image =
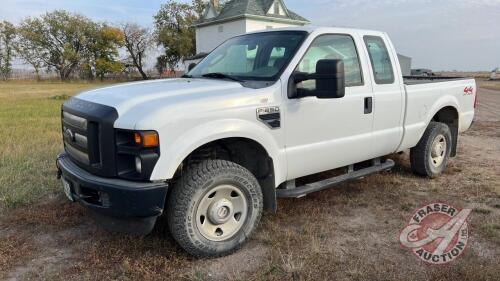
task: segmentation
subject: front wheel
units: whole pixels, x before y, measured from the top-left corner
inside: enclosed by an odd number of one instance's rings
[[[452,137],[450,129],[446,124],[438,122],[431,122],[424,133],[418,144],[410,150],[410,158],[412,171],[419,175],[426,176],[430,178],[434,178],[440,175],[445,169],[451,153]]]
[[[175,184],[167,203],[168,224],[170,232],[179,245],[192,255],[200,257],[214,257],[226,255],[240,248],[255,229],[261,217],[263,206],[263,196],[258,181],[248,170],[241,166],[232,162],[221,160],[205,160],[189,169]]]

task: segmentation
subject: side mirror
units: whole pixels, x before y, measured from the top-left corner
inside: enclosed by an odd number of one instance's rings
[[[289,84],[289,92],[288,94],[289,98],[299,98],[309,96],[315,96],[320,99],[335,98],[342,98],[345,94],[345,88],[344,65],[342,60],[334,59],[324,59],[318,61],[316,65],[316,72],[311,74],[303,73],[294,73],[290,79]],[[303,81],[307,81],[308,80],[315,80],[315,90],[297,89],[296,84]]]
[[[345,93],[345,85],[344,68],[344,64],[342,60],[332,59],[327,59],[323,60],[318,60],[316,67],[316,88],[315,93],[318,98],[339,98],[344,97]]]
[[[192,70],[197,64],[195,63],[190,63],[188,66],[188,72]]]

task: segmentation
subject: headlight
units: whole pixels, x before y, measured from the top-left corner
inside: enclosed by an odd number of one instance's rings
[[[148,180],[160,155],[159,136],[156,131],[139,131],[116,129],[115,133],[116,139],[116,166],[119,177],[132,180]]]

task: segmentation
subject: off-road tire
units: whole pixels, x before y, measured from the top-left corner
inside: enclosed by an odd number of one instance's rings
[[[410,155],[411,169],[415,174],[431,178],[435,178],[441,174],[445,169],[449,160],[452,146],[452,135],[450,129],[447,124],[432,121],[428,126],[418,144],[410,150]],[[444,140],[446,141],[446,148],[444,151],[444,158],[439,166],[435,166],[430,162],[432,161],[431,156],[432,144],[438,136],[444,136]]]
[[[239,249],[251,235],[259,223],[263,208],[263,196],[259,183],[252,173],[243,167],[235,163],[222,160],[205,160],[188,168],[175,184],[172,191],[167,200],[167,220],[170,233],[179,245],[190,254],[199,257],[217,257],[227,255]],[[196,214],[199,203],[210,190],[224,184],[229,184],[238,188],[247,197],[247,213],[246,218],[241,227],[234,235],[223,241],[213,241],[205,238],[197,227]]]

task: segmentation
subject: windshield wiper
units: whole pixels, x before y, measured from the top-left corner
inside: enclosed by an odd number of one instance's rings
[[[204,77],[220,79],[229,79],[238,82],[243,82],[243,80],[242,80],[230,75],[218,72],[214,72],[212,73],[206,73],[201,76]]]
[[[186,74],[184,74],[180,77],[183,78],[192,78],[192,75]]]

